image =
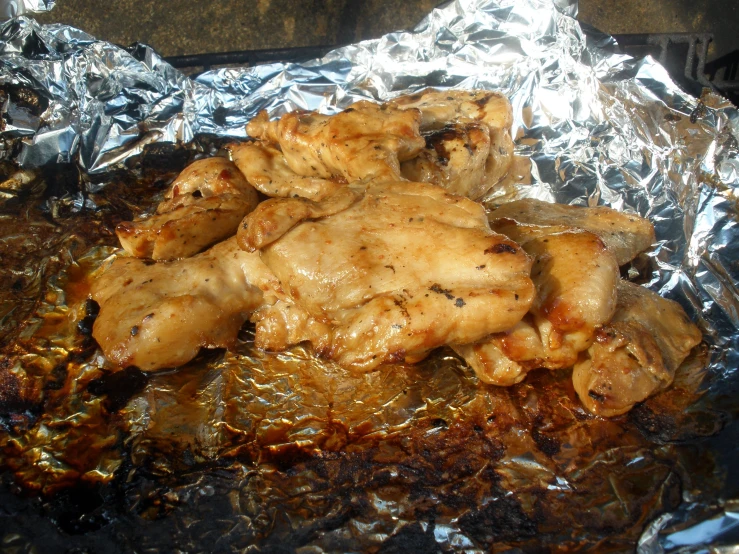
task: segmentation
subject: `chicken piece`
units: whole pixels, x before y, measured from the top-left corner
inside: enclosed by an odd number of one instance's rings
[[[531,312],[512,329],[477,343],[456,348],[457,353],[465,359],[484,382],[500,385],[510,385],[521,381],[529,370],[538,367],[554,369],[568,367],[576,362],[579,354],[590,347],[598,329],[609,321],[614,312],[618,279],[618,265],[629,261],[654,241],[653,227],[648,221],[635,215],[623,214],[609,208],[588,208],[560,205],[527,199],[503,204],[489,214],[491,228],[517,242],[536,259],[532,278],[537,286],[537,298]],[[554,311],[546,306],[557,306]]]
[[[612,319],[616,305],[616,288],[619,278],[619,269],[614,256],[607,249],[602,240],[592,233],[580,230],[554,228],[549,234],[544,227],[511,225],[516,229],[515,239],[534,260],[532,279],[536,288],[536,296],[529,314],[512,328],[484,339],[476,343],[455,347],[455,351],[465,359],[483,382],[506,386],[522,381],[529,370],[540,367],[552,369],[570,367],[577,359],[579,353],[591,346],[595,331]],[[533,228],[534,232],[526,233]]]
[[[513,163],[514,155],[514,144],[510,134],[509,127],[504,129],[490,129],[490,143],[491,141],[490,153],[486,162],[485,173],[485,179],[486,193],[502,181],[509,171]]]
[[[274,147],[261,142],[235,144],[229,147],[231,158],[250,184],[265,195],[272,197],[292,197],[297,196],[314,200],[319,200],[332,193],[343,184],[344,180],[331,180],[315,177],[298,175],[289,167],[285,158],[281,151]]]
[[[488,128],[481,123],[468,123],[464,124],[454,124],[437,131],[433,131],[426,135],[426,148],[416,157],[401,164],[401,175],[410,181],[434,183],[455,194],[463,195],[475,200],[481,197],[486,191],[484,176],[486,163],[490,153],[490,140]]]
[[[533,199],[525,199],[503,204],[490,213],[491,222],[500,220],[504,226],[506,218],[522,224],[545,226],[558,226],[577,227],[598,235],[610,251],[615,255],[619,265],[623,265],[634,259],[638,254],[648,249],[656,241],[653,225],[647,220],[637,215],[624,213],[605,207],[582,207],[551,203]]]
[[[488,156],[486,160],[483,180],[469,188],[469,196],[474,199],[482,197],[501,181],[511,167],[514,147],[510,132],[513,121],[512,107],[507,98],[500,93],[482,90],[448,90],[444,91],[428,89],[418,93],[399,97],[389,102],[388,106],[401,109],[418,109],[422,115],[420,128],[423,133],[438,131],[451,124],[458,123],[464,124],[476,122],[487,126],[490,145]]]
[[[196,203],[181,206],[169,212],[158,214],[136,222],[122,222],[115,228],[123,249],[133,256],[158,260],[171,260],[190,256],[207,248],[225,237],[233,235],[243,217],[254,208],[255,203],[236,195],[226,194],[225,195],[198,199]]]
[[[702,336],[699,330],[689,319],[680,305],[645,288],[622,280],[618,286],[618,304],[616,312],[610,323],[597,332],[596,340],[579,362],[574,366],[573,377],[574,388],[586,408],[594,414],[609,417],[623,414],[640,402],[671,384],[677,369],[695,346],[701,342]]]
[[[401,110],[361,100],[339,114],[330,116],[312,112],[293,112],[283,115],[279,120],[269,121],[266,112],[261,112],[247,126],[247,133],[252,137],[279,146],[290,169],[299,175],[348,182],[363,180],[392,181],[400,179],[400,162],[414,157],[424,148],[424,141],[419,132],[420,113],[416,110]],[[283,193],[272,195],[287,196]]]
[[[512,106],[506,97],[500,93],[484,90],[444,90],[426,89],[417,93],[398,97],[387,103],[388,107],[400,109],[417,109],[421,112],[420,131],[430,131],[439,130],[454,122],[481,122],[491,129],[510,129],[513,123]]]
[[[198,198],[207,198],[226,194],[241,195],[257,202],[257,193],[232,161],[222,157],[211,157],[195,161],[183,170],[173,182],[165,195],[165,200],[158,206],[157,213],[165,213],[182,206],[191,205],[197,202]]]
[[[535,292],[529,275],[532,262],[516,243],[490,231],[482,206],[427,183],[396,182],[369,186],[352,205],[325,218],[305,220],[262,248],[261,258],[279,280],[284,296],[274,303],[264,305],[251,316],[256,325],[256,345],[267,350],[280,350],[302,341],[309,341],[318,354],[351,369],[370,370],[385,362],[418,362],[432,349],[447,344],[465,344],[514,326],[529,309]],[[277,221],[293,213],[289,201],[275,199],[272,206],[261,206],[246,218],[247,226],[290,228]]]
[[[269,273],[257,255],[240,250],[233,237],[194,257],[170,262],[157,262],[125,257],[116,259],[93,284],[90,295],[101,307],[93,328],[93,335],[109,360],[120,367],[134,366],[146,371],[182,365],[196,356],[200,348],[228,347],[235,341],[238,331],[254,309],[263,302],[263,291],[252,283],[260,278],[269,283]]]
[[[133,256],[151,258],[157,260],[168,260],[190,256],[217,242],[234,234],[239,223],[258,203],[258,194],[232,162],[224,158],[215,157],[198,160],[183,170],[170,187],[154,215],[131,222],[123,222],[116,227],[116,233],[124,249]]]
[[[319,202],[303,198],[269,199],[258,206],[258,212],[251,217],[245,218],[237,233],[238,244],[244,249],[251,252],[259,249],[277,240],[294,227],[306,219],[313,219],[324,218],[349,208],[353,204],[361,198],[362,193],[358,188],[347,186],[339,189],[331,195]]]

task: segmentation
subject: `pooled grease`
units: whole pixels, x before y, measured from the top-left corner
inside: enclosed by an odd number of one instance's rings
[[[185,367],[144,376],[134,368],[113,374],[86,330],[95,311],[86,300],[90,277],[110,252],[110,238],[91,231],[96,214],[65,220],[66,240],[76,244],[60,272],[40,274],[37,287],[24,289],[34,307],[22,321],[21,331],[3,348],[0,363],[0,460],[22,486],[53,496],[68,487],[95,486],[106,492],[89,511],[107,514],[99,528],[113,538],[118,529],[140,529],[126,536],[131,548],[149,544],[167,549],[171,543],[157,543],[140,521],[150,521],[187,544],[214,532],[229,544],[312,546],[329,550],[396,548],[498,548],[504,544],[524,549],[547,543],[562,548],[631,548],[646,522],[679,504],[681,483],[685,475],[709,488],[716,478],[710,455],[693,446],[687,458],[674,442],[716,432],[719,421],[696,403],[701,363],[686,364],[675,385],[625,416],[608,420],[591,416],[579,405],[568,371],[534,371],[520,385],[504,388],[483,385],[449,350],[440,350],[418,365],[386,365],[371,373],[355,374],[319,360],[300,347],[279,354],[256,351],[247,326],[236,350],[205,353]],[[38,264],[49,259],[49,250],[39,253]],[[688,458],[702,461],[688,469]]]

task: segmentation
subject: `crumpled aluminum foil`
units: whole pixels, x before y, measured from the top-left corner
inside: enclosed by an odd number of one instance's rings
[[[28,14],[43,13],[51,10],[55,4],[55,0],[0,0],[0,20],[4,21],[21,15]]]
[[[244,138],[244,124],[262,108],[275,116],[298,107],[333,113],[364,97],[382,100],[424,87],[489,88],[506,92],[514,106],[516,153],[531,160],[531,183],[512,182],[486,200],[527,196],[580,205],[605,204],[651,218],[659,243],[642,265],[629,270],[663,295],[679,301],[704,332],[706,349],[684,367],[672,389],[637,408],[627,417],[606,421],[588,417],[573,399],[565,371],[532,375],[524,384],[497,392],[481,387],[455,358],[443,352],[422,366],[357,376],[317,363],[299,349],[276,357],[254,352],[247,334],[237,351],[203,359],[178,372],[155,375],[116,408],[87,391],[92,382],[107,395],[116,387],[98,384],[104,359],[71,330],[81,319],[78,277],[58,267],[96,267],[110,252],[111,236],[85,234],[79,219],[67,219],[47,238],[40,215],[25,213],[26,224],[39,226],[39,253],[55,262],[28,294],[45,294],[16,337],[12,371],[45,382],[64,363],[64,385],[45,393],[53,413],[8,434],[2,443],[17,477],[53,490],[74,480],[115,485],[122,507],[106,496],[61,530],[90,531],[73,546],[89,546],[108,536],[133,549],[221,550],[295,548],[305,552],[362,550],[471,551],[499,550],[528,551],[542,545],[661,552],[693,551],[707,545],[736,549],[739,485],[730,470],[737,457],[739,400],[739,236],[739,113],[728,101],[708,92],[699,101],[680,90],[654,59],[636,60],[616,52],[609,36],[584,34],[575,19],[576,3],[541,0],[458,0],[435,10],[414,29],[339,49],[314,62],[213,70],[190,80],[168,66],[154,51],[141,45],[124,50],[63,25],[42,26],[22,16],[0,27],[0,84],[8,90],[3,103],[3,158],[31,168],[54,162],[74,162],[95,180],[69,202],[47,197],[45,206],[97,221],[116,200],[105,180],[156,143],[186,144],[199,135]],[[37,534],[18,532],[2,538],[9,548],[60,540],[59,530],[44,522]],[[84,429],[110,439],[89,445]],[[91,458],[86,463],[72,455],[81,443]],[[37,91],[42,99],[30,104],[24,90]],[[54,515],[56,507],[43,505],[37,513]],[[117,415],[100,422],[107,409]]]

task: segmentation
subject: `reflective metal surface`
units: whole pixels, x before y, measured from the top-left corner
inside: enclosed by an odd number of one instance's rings
[[[3,491],[20,484],[50,494],[48,500],[8,513],[5,521],[17,528],[3,536],[3,548],[115,544],[123,550],[240,551],[283,547],[307,551],[530,551],[542,545],[615,551],[665,552],[712,544],[736,544],[737,484],[730,471],[736,452],[739,323],[737,199],[739,184],[739,112],[725,100],[709,94],[698,100],[681,91],[658,63],[615,54],[609,36],[584,35],[574,18],[576,5],[538,0],[466,0],[436,9],[414,30],[342,48],[312,62],[214,70],[189,81],[143,45],[128,52],[65,26],[41,26],[26,18],[13,19],[0,29],[0,82],[4,87],[3,156],[28,168],[74,160],[85,175],[60,191],[57,174],[3,183],[0,192],[4,292],[0,295],[2,462],[12,473]],[[586,414],[575,397],[567,372],[534,372],[524,383],[507,389],[482,386],[459,360],[444,350],[417,367],[394,366],[358,376],[317,360],[299,348],[277,356],[255,351],[247,329],[236,351],[209,354],[179,370],[147,377],[132,371],[112,375],[85,330],[89,277],[115,246],[114,223],[148,208],[178,165],[147,173],[147,157],[155,146],[181,163],[209,146],[178,147],[205,133],[243,139],[245,123],[262,108],[276,115],[298,108],[335,112],[364,97],[383,100],[428,86],[503,90],[514,104],[516,152],[531,161],[531,181],[511,179],[485,202],[528,196],[580,205],[603,204],[649,217],[656,227],[658,246],[627,273],[682,304],[704,333],[706,343],[681,369],[673,387],[621,417],[606,421]],[[63,495],[70,486],[97,500],[80,507]],[[132,169],[141,179],[119,176]]]
[[[55,4],[55,0],[0,0],[0,20],[5,20],[25,14],[33,14],[46,12],[51,10]]]

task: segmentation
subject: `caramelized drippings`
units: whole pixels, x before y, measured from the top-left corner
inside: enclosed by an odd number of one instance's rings
[[[124,187],[97,199],[117,208],[46,224],[42,212],[29,211],[26,230],[36,229],[6,243],[4,254],[20,244],[34,245],[5,260],[16,271],[31,266],[27,277],[1,299],[16,310],[1,323],[6,340],[0,355],[0,464],[13,472],[16,483],[50,496],[67,487],[93,483],[117,491],[89,508],[91,514],[107,509],[111,519],[185,517],[207,530],[246,521],[249,544],[300,546],[297,536],[330,541],[333,529],[373,529],[375,540],[363,532],[354,539],[430,546],[435,535],[455,525],[455,534],[488,551],[501,543],[525,550],[544,543],[571,550],[593,547],[616,550],[632,546],[646,522],[679,503],[682,446],[670,443],[717,432],[719,417],[695,407],[701,363],[687,363],[672,388],[642,404],[628,416],[607,420],[586,414],[576,397],[568,371],[533,371],[525,383],[506,388],[482,385],[458,359],[443,349],[416,366],[388,365],[368,374],[355,375],[310,356],[300,347],[278,355],[255,351],[247,328],[235,352],[210,351],[177,371],[158,373],[146,381],[132,369],[114,378],[81,323],[95,317],[86,301],[91,275],[107,256],[114,241],[110,231],[130,204],[116,196]],[[707,450],[692,449],[690,474],[706,488],[716,483],[715,466]],[[224,499],[225,507],[216,509],[205,501],[212,496]]]

